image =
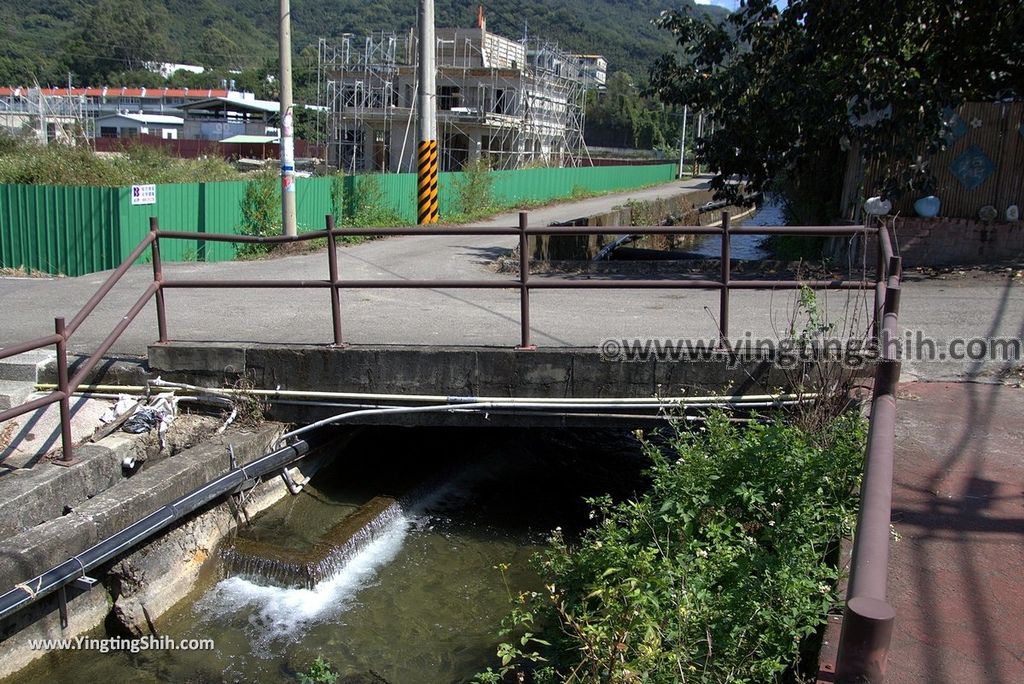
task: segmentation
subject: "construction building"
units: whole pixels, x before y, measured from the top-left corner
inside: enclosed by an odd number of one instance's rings
[[[583,137],[586,74],[580,59],[559,49],[557,45],[532,39],[515,41],[488,32],[481,11],[476,28],[452,28],[436,30],[437,122],[441,171],[456,171],[483,158],[494,169],[511,169],[531,165],[556,166],[590,165]],[[415,170],[416,111],[418,94],[417,39],[411,30],[405,34],[383,32],[361,39],[347,33],[338,45],[319,44],[319,71],[320,103],[326,111],[328,163],[347,172],[411,172]]]

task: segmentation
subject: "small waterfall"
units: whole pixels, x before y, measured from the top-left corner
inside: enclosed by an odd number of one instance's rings
[[[361,551],[385,534],[404,514],[396,500],[386,497],[376,497],[352,514],[330,528],[307,550],[286,549],[275,545],[241,537],[222,552],[226,574],[282,587],[311,589],[321,582],[337,573]]]

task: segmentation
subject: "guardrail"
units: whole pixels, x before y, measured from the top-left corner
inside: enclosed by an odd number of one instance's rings
[[[520,336],[516,349],[534,350],[530,335],[530,291],[545,289],[707,289],[719,291],[720,345],[728,345],[730,293],[734,290],[761,289],[863,289],[868,281],[733,279],[729,249],[732,235],[808,235],[877,237],[873,331],[880,343],[881,356],[876,370],[864,480],[837,669],[840,681],[882,681],[894,614],[886,599],[886,589],[892,481],[896,383],[900,372],[896,350],[901,262],[895,254],[888,227],[860,226],[731,226],[728,212],[723,212],[721,226],[647,226],[630,228],[634,234],[717,235],[721,240],[721,271],[718,279],[576,280],[559,277],[530,278],[531,256],[528,237],[544,235],[590,235],[608,233],[608,227],[582,226],[530,227],[524,211],[517,227],[410,227],[337,229],[332,216],[326,216],[326,229],[294,236],[261,237],[161,230],[155,217],[150,220],[150,232],[70,321],[55,317],[53,334],[0,349],[0,359],[54,345],[57,355],[57,389],[45,396],[1,412],[0,423],[53,403],[60,403],[62,456],[57,462],[66,466],[75,462],[68,399],[151,299],[156,298],[158,343],[169,342],[164,294],[170,288],[288,288],[329,290],[334,346],[344,346],[341,289],[517,289],[520,301]],[[379,237],[406,235],[518,236],[519,244],[519,272],[517,278],[480,280],[403,280],[345,279],[340,276],[337,255],[337,238],[345,236]],[[178,239],[267,244],[301,242],[323,238],[327,240],[328,278],[323,280],[171,280],[164,278],[160,253],[160,241]],[[151,256],[153,281],[91,356],[84,360],[69,378],[67,344],[80,326],[148,248]]]
[[[860,503],[836,665],[836,682],[880,682],[884,680],[895,612],[887,600],[887,589],[894,462],[897,385],[900,375],[898,319],[902,270],[901,258],[895,255],[888,229],[884,227],[878,231],[879,274],[886,274],[876,285],[876,332],[879,348],[879,357],[876,363],[870,412],[869,431]]]

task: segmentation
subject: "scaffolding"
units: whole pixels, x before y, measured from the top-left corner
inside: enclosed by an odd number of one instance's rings
[[[94,118],[86,103],[86,95],[75,95],[71,89],[45,89],[36,85],[30,88],[15,88],[5,97],[0,98],[0,126],[15,135],[30,135],[36,137],[42,145],[52,142],[71,145],[88,144],[94,134],[95,124]]]
[[[552,43],[528,39],[513,41],[479,29],[440,29],[436,32],[438,136],[441,170],[456,171],[479,160],[498,170],[532,166],[581,166],[591,163],[583,137],[585,117],[585,78],[580,60]],[[414,171],[415,161],[415,122],[418,92],[417,38],[412,30],[406,33],[380,32],[361,38],[346,33],[335,46],[322,39],[318,43],[318,91],[324,112],[329,164],[350,173],[365,171]]]

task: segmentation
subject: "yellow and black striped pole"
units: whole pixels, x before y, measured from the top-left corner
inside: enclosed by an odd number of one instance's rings
[[[437,224],[439,219],[438,184],[438,150],[436,104],[436,86],[434,14],[434,0],[420,0],[419,43],[419,74],[418,167],[417,204],[419,224]]]
[[[436,224],[439,219],[438,190],[438,145],[437,140],[421,140],[418,147],[418,184],[417,188],[418,224]]]

